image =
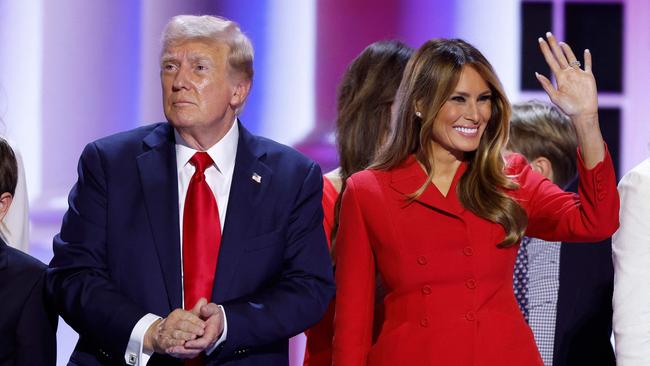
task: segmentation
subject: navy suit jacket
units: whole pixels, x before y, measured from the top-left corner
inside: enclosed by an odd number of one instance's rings
[[[63,220],[61,231],[54,239],[54,254],[47,277],[47,286],[65,320],[81,335],[70,362],[81,365],[122,364],[130,334],[137,321],[148,312],[164,317],[182,304],[182,295],[177,171],[173,127],[161,122],[104,138],[87,145],[81,156],[78,169],[79,177],[69,196],[69,208]],[[211,301],[224,305],[228,324],[227,340],[205,361],[209,364],[247,365],[288,365],[287,339],[311,326],[321,318],[334,292],[332,269],[322,225],[322,177],[318,165],[291,149],[270,140],[253,136],[239,123],[239,138],[232,183]],[[156,355],[149,361],[149,365],[180,364],[177,360]],[[252,180],[253,173],[261,176],[261,181]]]
[[[558,296],[553,363],[554,366],[579,366],[583,365],[604,366],[612,366],[616,364],[614,352],[610,341],[612,329],[612,306],[614,271],[612,257],[611,238],[597,243],[563,243],[561,247],[560,262],[560,286]],[[577,179],[566,190],[577,192]]]
[[[614,271],[612,261],[611,238],[599,243],[562,243],[560,258],[560,285],[558,298],[553,362],[553,366],[578,366],[582,365],[607,366],[616,364],[614,352],[610,340],[612,329],[612,304]]]
[[[7,245],[1,238],[0,241],[0,365],[56,365],[56,332],[58,317],[51,307],[46,303],[44,291],[44,278],[46,266],[41,262],[18,250]]]

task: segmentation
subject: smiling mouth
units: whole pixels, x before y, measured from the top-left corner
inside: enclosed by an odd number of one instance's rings
[[[457,131],[459,134],[470,137],[474,137],[478,135],[479,128],[477,127],[472,127],[454,126],[453,129]]]

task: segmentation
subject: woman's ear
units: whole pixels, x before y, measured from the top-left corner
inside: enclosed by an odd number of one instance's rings
[[[423,103],[416,101],[414,104],[414,111],[415,115],[419,118],[423,118],[424,113],[423,108]]]
[[[6,192],[1,194],[0,195],[0,222],[4,218],[12,202],[13,197],[10,193]]]

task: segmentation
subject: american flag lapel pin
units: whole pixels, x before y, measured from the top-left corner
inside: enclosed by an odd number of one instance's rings
[[[262,177],[258,174],[254,172],[251,178],[253,178],[251,179],[257,183],[261,183]]]

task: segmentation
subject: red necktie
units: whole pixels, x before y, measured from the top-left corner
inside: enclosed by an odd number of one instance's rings
[[[206,152],[197,152],[189,161],[196,169],[190,181],[185,200],[183,222],[183,261],[184,301],[185,309],[191,309],[202,296],[210,302],[216,270],[221,238],[221,231],[218,207],[214,195],[206,181],[204,173],[205,169],[212,165],[213,161]],[[201,364],[198,357],[187,364],[196,365]]]

